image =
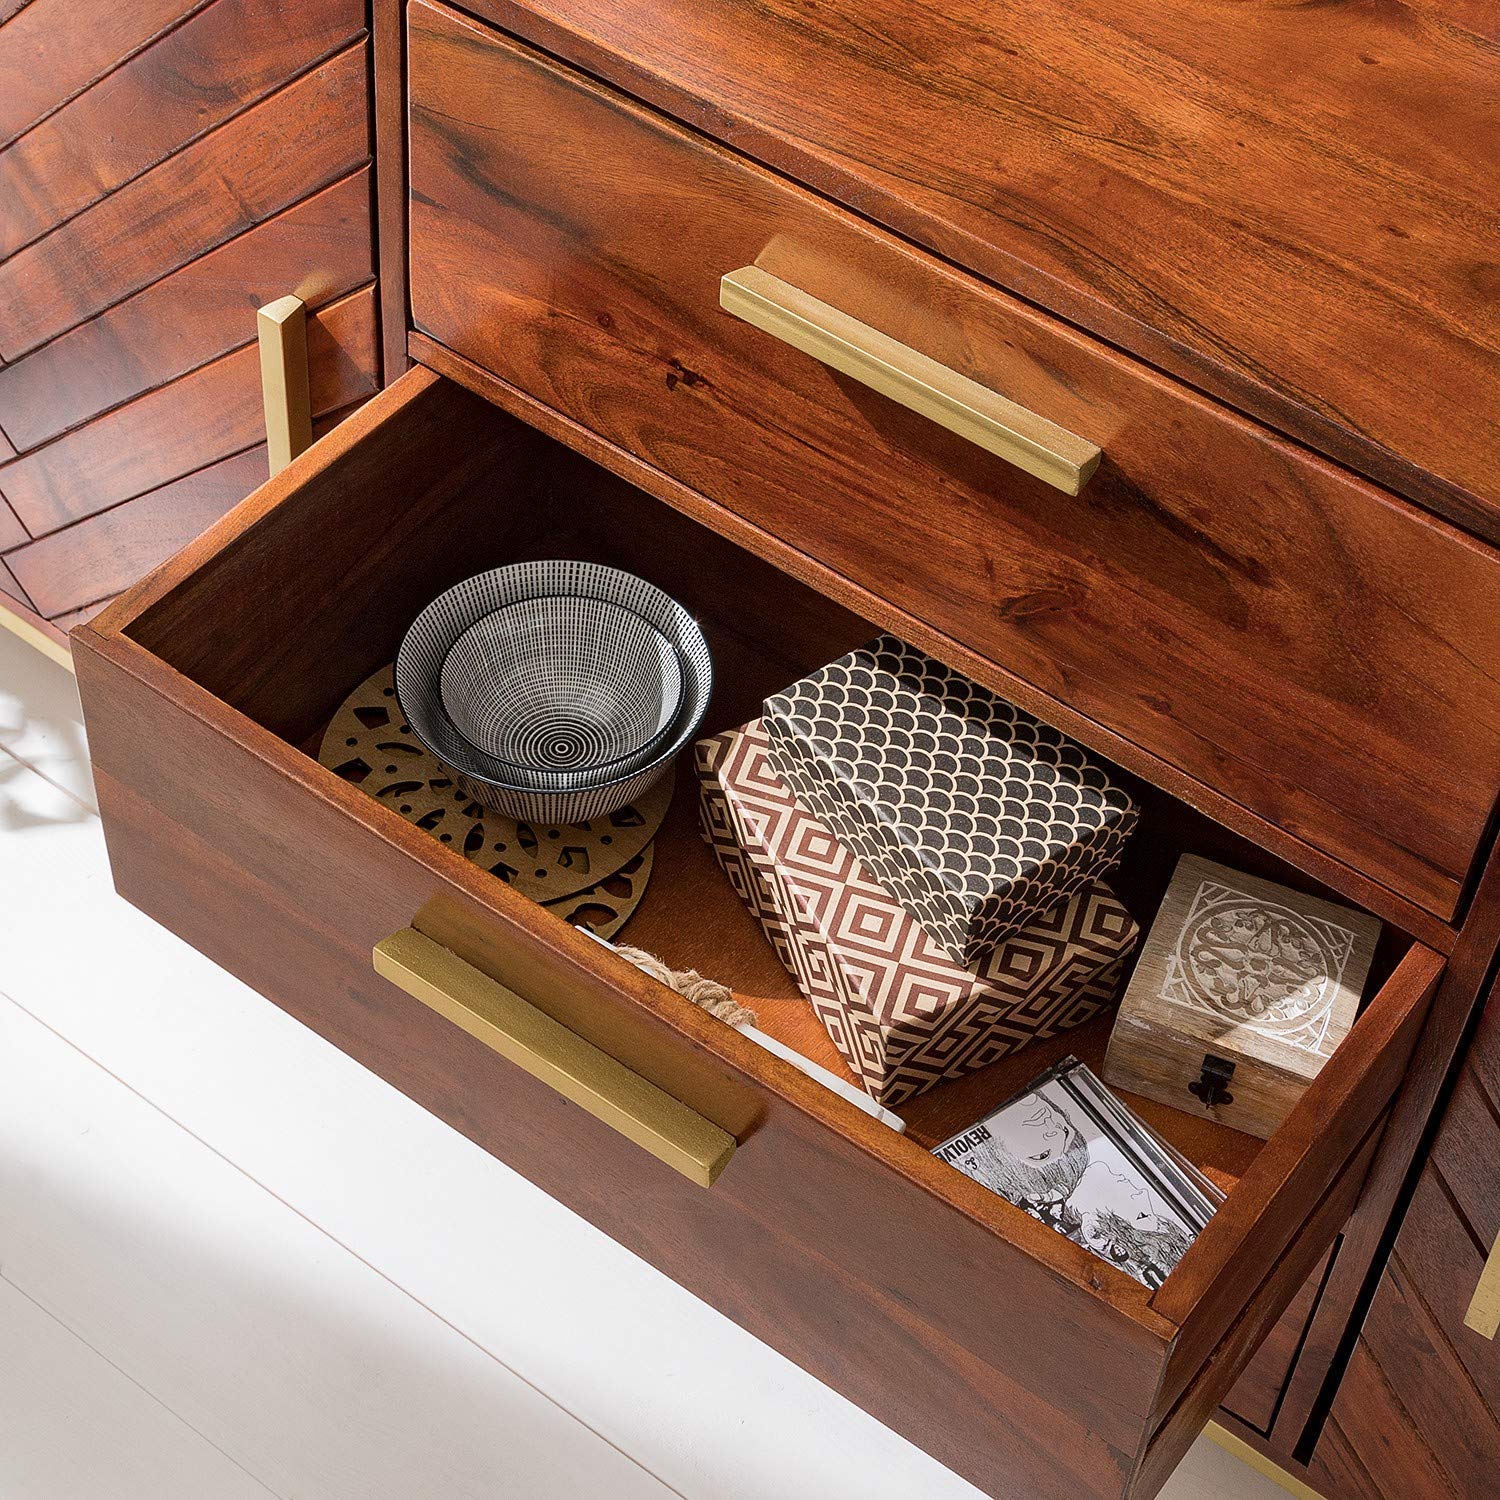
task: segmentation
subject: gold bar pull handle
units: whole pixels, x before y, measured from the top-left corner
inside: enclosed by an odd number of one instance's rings
[[[507,988],[415,929],[407,928],[377,943],[372,954],[376,972],[700,1186],[711,1187],[737,1148],[735,1138]]]
[[[312,443],[312,433],[305,303],[296,296],[285,296],[259,309],[257,319],[262,388],[270,475],[274,476]]]
[[[1102,449],[990,389],[753,265],[722,275],[719,301],[726,311],[931,420],[1066,493],[1077,495],[1102,458]]]
[[[1465,1326],[1491,1340],[1495,1339],[1500,1327],[1500,1234],[1497,1235],[1475,1289],[1464,1319]]]

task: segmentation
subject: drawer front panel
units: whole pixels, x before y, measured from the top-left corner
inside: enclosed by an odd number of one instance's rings
[[[418,0],[410,15],[412,310],[420,330],[1137,745],[1444,917],[1452,914],[1500,780],[1500,569],[1493,555],[1407,506],[787,183],[437,5]],[[1103,463],[1074,497],[720,309],[720,276],[752,265],[1104,450]]]
[[[1380,6],[1254,5],[1145,0],[1129,6],[1062,0],[1007,7],[984,0],[867,0],[859,7],[744,0],[470,0],[467,7],[950,258],[1442,512],[1500,536],[1495,475],[1500,446],[1494,279],[1495,198],[1491,157],[1471,147],[1493,129],[1491,9],[1470,3],[1390,13]]]

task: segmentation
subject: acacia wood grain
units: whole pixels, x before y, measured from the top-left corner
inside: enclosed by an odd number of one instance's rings
[[[128,5],[102,0],[34,0],[18,12],[13,9],[0,42],[0,146],[10,141],[38,119],[58,107],[180,19],[206,4],[208,0],[134,0]]]
[[[218,519],[268,478],[267,450],[262,443],[8,553],[7,560],[18,577],[25,577],[42,613],[65,629],[95,615],[113,596],[134,584]],[[344,407],[316,420],[313,431],[320,438],[351,412]]]
[[[298,295],[314,309],[368,282],[374,275],[370,230],[372,180],[366,166],[156,282],[0,371],[0,422],[25,451],[254,340],[256,309],[282,295]]]
[[[1455,1351],[1450,1334],[1438,1325],[1422,1294],[1430,1277],[1463,1273],[1472,1257],[1470,1245],[1458,1244],[1458,1253],[1438,1264],[1408,1269],[1399,1251],[1388,1264],[1381,1289],[1361,1330],[1361,1339],[1369,1358],[1379,1365],[1410,1422],[1447,1476],[1454,1493],[1463,1496],[1482,1496],[1494,1482],[1500,1447],[1500,1425]]]
[[[18,635],[61,663],[68,648],[66,632],[55,623],[39,615],[23,597],[24,593],[11,577],[13,589],[1,590],[7,597],[0,599],[0,610],[5,610],[14,618],[6,624],[17,628]]]
[[[266,451],[263,444],[221,460],[147,494],[43,538],[8,556],[14,573],[25,583],[37,609],[51,619],[112,596],[131,585],[239,502],[267,477]]]
[[[1316,1454],[1307,1472],[1307,1481],[1316,1487],[1314,1492],[1330,1500],[1361,1500],[1378,1495],[1366,1470],[1336,1422],[1329,1422],[1319,1443]]]
[[[1345,1452],[1357,1458],[1358,1470],[1340,1476],[1346,1485],[1351,1477],[1362,1487],[1354,1490],[1329,1488],[1329,1500],[1473,1500],[1472,1496],[1455,1489],[1437,1454],[1426,1442],[1381,1366],[1362,1339],[1356,1346],[1343,1377],[1341,1413],[1335,1424],[1342,1436]],[[1316,1450],[1308,1470],[1314,1488],[1333,1476],[1322,1470]]]
[[[359,0],[217,0],[133,57],[49,117],[0,154],[0,258],[4,258],[113,191],[353,39],[364,27],[364,9]]]
[[[0,553],[5,553],[29,539],[29,534],[20,522],[15,513],[0,494]]]
[[[1497,207],[1490,156],[1496,98],[1493,13],[1482,6],[1219,6],[1212,0],[1148,0],[1124,10],[1103,0],[1051,0],[1016,11],[973,0],[933,8],[910,0],[811,7],[793,0],[473,0],[470,8],[745,151],[1493,538],[1500,537],[1500,347],[1493,248]]]
[[[0,558],[0,593],[30,609],[36,608],[33,603],[9,566],[8,559]]]
[[[100,600],[95,603],[67,612],[52,619],[49,623],[54,627],[66,633],[70,631],[76,626],[87,622],[95,617],[107,604],[109,600]]]
[[[917,254],[797,189],[426,0],[410,7],[412,314],[419,329],[1113,731],[1440,915],[1452,915],[1500,786],[1500,560],[1438,523],[1028,308]],[[1082,495],[1072,500],[718,311],[718,275],[753,262],[1099,443],[1107,458]]]
[[[408,369],[407,339],[409,316],[406,238],[407,231],[405,21],[405,0],[371,0],[374,94],[373,122],[375,141],[376,194],[383,375],[387,385]]]
[[[1,467],[0,490],[35,536],[40,536],[165,484],[256,443],[265,436],[258,351],[252,343]],[[314,412],[326,414],[374,392],[379,382],[373,289],[366,287],[329,305],[309,318],[308,353]]]
[[[1474,1069],[1466,1064],[1457,1079],[1444,1111],[1441,1130],[1429,1156],[1429,1163],[1462,1214],[1475,1245],[1486,1252],[1500,1234],[1500,1182],[1494,1169],[1496,1153],[1500,1148],[1500,1113],[1488,1092],[1478,1081]]]
[[[1273,1328],[1253,1354],[1222,1404],[1225,1410],[1263,1435],[1268,1434],[1273,1424],[1279,1400],[1288,1380],[1306,1327],[1313,1313],[1331,1252],[1326,1252]]]
[[[1500,1109],[1500,999],[1500,980],[1490,993],[1490,1001],[1481,1012],[1472,1041],[1464,1052],[1464,1065],[1476,1087],[1480,1088],[1490,1102]]]
[[[1500,1115],[1480,1071],[1500,1054],[1500,1008],[1493,993],[1457,1077],[1429,1156],[1419,1176],[1313,1456],[1313,1473],[1338,1478],[1349,1500],[1402,1500],[1413,1494],[1468,1496],[1489,1492],[1500,1455],[1500,1360],[1496,1344],[1464,1325],[1468,1304],[1500,1225],[1500,1187],[1493,1166],[1500,1149]],[[1358,1469],[1349,1469],[1347,1451],[1359,1454]]]
[[[1467,1197],[1461,1204],[1444,1174],[1430,1166],[1423,1171],[1402,1224],[1394,1252],[1409,1281],[1415,1284],[1424,1304],[1474,1387],[1500,1420],[1500,1364],[1494,1343],[1466,1327],[1463,1320],[1494,1239],[1481,1240],[1475,1231],[1488,1200],[1494,1222],[1494,1190],[1492,1185],[1482,1201]],[[1492,1128],[1484,1157],[1475,1168],[1491,1176],[1496,1145]],[[1333,1407],[1353,1429],[1359,1424],[1341,1394]],[[1383,1297],[1392,1269],[1387,1265],[1375,1301]],[[1500,1440],[1500,1432],[1494,1432],[1490,1440]]]
[[[363,165],[370,155],[366,95],[367,43],[350,47],[89,208],[38,241],[0,263],[0,350],[8,363],[327,184]]]

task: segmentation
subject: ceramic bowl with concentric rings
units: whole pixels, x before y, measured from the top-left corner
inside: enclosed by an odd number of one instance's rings
[[[421,611],[403,639],[394,671],[398,702],[414,733],[479,803],[522,820],[574,823],[609,814],[639,796],[664,772],[701,723],[712,689],[712,660],[700,627],[683,605],[637,576],[599,564],[552,559],[491,570],[452,587]]]

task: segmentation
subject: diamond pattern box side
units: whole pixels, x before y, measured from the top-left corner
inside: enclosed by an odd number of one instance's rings
[[[1136,943],[1137,927],[1107,888],[1097,887],[1068,902],[993,953],[975,972],[957,966],[821,824],[797,804],[773,772],[764,726],[754,724],[700,744],[697,761],[708,822],[730,824],[714,838],[716,853],[729,838],[740,846],[727,857],[741,856],[774,889],[793,942],[804,954],[796,969],[800,984],[834,1042],[869,1091],[884,1104],[899,1103],[950,1077],[981,1067],[1027,1043],[1084,1022],[1114,1000],[1125,958]]]
[[[728,803],[720,796],[700,796],[698,814],[700,836],[710,847],[736,895],[756,920],[783,966],[804,993],[807,980],[802,968],[799,952],[769,884],[750,862],[737,842],[729,816]]]
[[[732,731],[705,739],[694,746],[695,768],[699,781],[699,828],[734,890],[753,916],[857,1079],[871,1096],[879,1100],[884,1071],[885,1043],[879,1025],[859,1004],[853,1003],[829,954],[815,943],[805,942],[789,918],[790,904],[785,892],[776,890],[774,864],[768,859],[754,859],[743,846],[718,776],[722,761],[737,735]]]
[[[1138,815],[1134,804],[1101,763],[1072,741],[968,679],[887,634],[819,670],[766,701],[766,722],[777,772],[801,802],[852,848],[887,889],[961,963],[971,963],[1030,920],[1105,875],[1117,862]]]

